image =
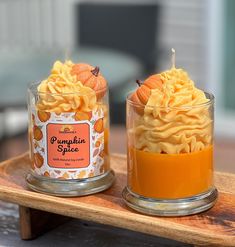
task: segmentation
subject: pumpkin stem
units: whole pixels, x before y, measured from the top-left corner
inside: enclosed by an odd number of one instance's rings
[[[95,76],[97,77],[99,73],[100,70],[98,66],[96,66],[92,71],[91,69],[91,73]]]
[[[136,82],[140,88],[140,86],[144,83],[140,80],[136,80]]]

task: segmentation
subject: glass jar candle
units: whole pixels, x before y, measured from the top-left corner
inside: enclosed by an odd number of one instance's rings
[[[39,84],[32,84],[29,88],[28,92],[29,134],[31,169],[26,179],[29,187],[34,190],[40,192],[58,196],[80,196],[94,193],[102,191],[110,187],[114,180],[114,172],[110,169],[109,152],[109,112],[108,89],[104,87],[101,91],[87,90],[83,90],[72,93],[55,93],[49,92],[43,93],[38,91]]]
[[[213,182],[213,136],[214,114],[214,98],[212,94],[205,93],[205,97],[209,100],[205,103],[191,106],[167,107],[161,107],[146,105],[145,106],[132,101],[129,95],[127,99],[127,121],[128,155],[128,180],[127,185],[123,192],[124,199],[128,206],[140,212],[153,215],[168,216],[177,216],[194,214],[208,209],[214,205],[217,197],[217,192]]]

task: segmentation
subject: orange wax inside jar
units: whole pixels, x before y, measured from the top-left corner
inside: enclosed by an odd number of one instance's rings
[[[163,199],[173,199],[189,197],[205,192],[211,188],[213,184],[213,146],[210,146],[201,151],[182,154],[164,154],[152,153],[139,150],[129,146],[128,155],[128,184],[131,191],[145,197]]]

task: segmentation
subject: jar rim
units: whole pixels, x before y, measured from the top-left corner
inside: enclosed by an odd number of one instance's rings
[[[28,86],[28,92],[29,92],[36,95],[36,94],[41,95],[55,96],[59,96],[63,95],[65,96],[74,95],[87,96],[95,94],[98,94],[103,92],[107,90],[108,88],[107,86],[99,90],[94,90],[91,88],[93,91],[92,93],[92,91],[89,93],[82,93],[79,91],[75,92],[61,93],[55,93],[43,92],[39,92],[37,89],[37,88],[41,82],[36,82],[34,83],[30,83]]]
[[[137,107],[143,109],[146,107],[150,108],[154,108],[172,110],[180,110],[178,109],[188,110],[203,107],[209,106],[214,104],[215,98],[213,94],[208,92],[204,91],[203,92],[208,100],[207,102],[194,105],[190,105],[176,106],[159,106],[149,105],[147,106],[143,104],[136,102],[135,103],[132,99],[131,101],[131,95],[135,92],[133,91],[129,93],[126,98],[126,103],[135,107]]]

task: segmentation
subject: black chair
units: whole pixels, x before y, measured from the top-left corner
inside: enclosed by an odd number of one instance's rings
[[[104,47],[119,50],[130,54],[138,58],[143,63],[146,73],[155,71],[157,64],[156,55],[159,49],[157,39],[156,39],[159,29],[158,23],[159,23],[159,5],[147,5],[141,4],[135,5],[131,4],[115,4],[105,3],[101,4],[93,3],[80,3],[78,6],[77,11],[79,11],[78,18],[78,22],[79,28],[78,37],[80,45],[87,45]]]
[[[77,24],[78,23],[77,41],[80,46],[93,46],[113,49],[131,55],[141,62],[143,69],[139,74],[133,75],[133,78],[128,78],[129,81],[120,81],[119,86],[110,89],[110,103],[112,111],[110,112],[111,118],[111,122],[117,124],[123,124],[125,121],[125,95],[123,95],[123,91],[129,91],[131,88],[125,89],[126,85],[131,85],[127,82],[132,82],[134,86],[134,80],[143,77],[157,69],[157,56],[159,48],[159,44],[157,38],[159,31],[159,7],[157,4],[151,5],[137,4],[139,5],[128,4],[96,3],[79,3],[76,9],[78,12]]]

